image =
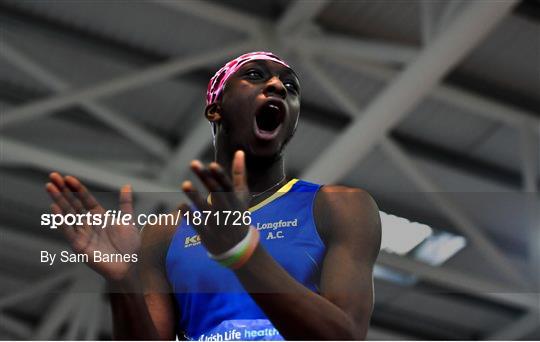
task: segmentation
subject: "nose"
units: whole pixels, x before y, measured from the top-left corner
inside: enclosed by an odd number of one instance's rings
[[[284,99],[286,98],[287,94],[287,90],[281,81],[278,77],[274,76],[267,82],[263,91],[263,92],[266,96],[275,95],[276,95]]]

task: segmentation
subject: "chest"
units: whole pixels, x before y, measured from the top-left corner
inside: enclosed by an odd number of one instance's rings
[[[311,201],[303,200],[296,196],[287,200],[276,201],[256,211],[251,214],[252,225],[260,231],[260,242],[272,257],[294,278],[305,285],[312,285],[316,287],[325,250],[324,245],[318,234],[313,218]],[[183,223],[178,229],[169,248],[166,261],[169,280],[175,292],[242,292],[242,287],[233,272],[219,265],[208,257],[195,230],[190,226]]]

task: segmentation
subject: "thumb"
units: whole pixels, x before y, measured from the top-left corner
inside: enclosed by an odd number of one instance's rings
[[[247,179],[245,161],[245,153],[240,150],[235,153],[233,161],[232,168],[233,188],[235,192],[240,198],[242,201],[247,202],[249,197],[249,191],[247,183]]]
[[[132,189],[130,184],[123,185],[120,191],[119,202],[120,210],[125,214],[133,214],[133,200]]]

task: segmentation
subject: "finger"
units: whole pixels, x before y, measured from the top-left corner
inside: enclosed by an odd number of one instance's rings
[[[73,191],[67,187],[67,185],[64,179],[61,174],[57,172],[54,172],[49,175],[49,177],[53,183],[59,190],[63,195],[65,199],[74,209],[78,213],[84,213],[84,208],[80,200],[77,199],[73,193]]]
[[[229,176],[225,173],[224,169],[217,163],[213,162],[209,165],[209,169],[213,176],[220,184],[222,188],[226,191],[224,194],[227,200],[236,208],[246,199],[246,194],[239,193],[235,193],[234,190],[233,184]]]
[[[197,160],[193,160],[190,165],[193,172],[198,176],[201,181],[210,192],[216,192],[223,191],[223,189],[218,182],[214,177],[210,171],[206,168],[204,166],[201,162]]]
[[[191,201],[197,208],[199,211],[208,210],[209,210],[209,206],[206,200],[204,199],[203,198],[199,192],[193,185],[190,181],[184,181],[182,185],[182,189]]]
[[[233,182],[234,190],[241,192],[248,192],[246,173],[245,166],[245,153],[240,150],[235,153],[233,161],[232,170]]]
[[[49,194],[52,199],[59,207],[64,214],[72,213],[73,215],[75,212],[75,210],[71,205],[65,198],[64,195],[56,185],[50,182],[49,181],[46,185],[46,190]]]
[[[65,198],[77,213],[84,214],[85,210],[83,205],[79,199],[73,194],[74,191],[68,187],[69,184],[65,181],[65,177],[64,179],[60,178],[61,182],[59,182],[59,185],[61,185],[60,191],[61,191]]]
[[[120,191],[119,206],[122,213],[131,215],[133,212],[133,198],[131,185],[127,184],[122,187]]]
[[[50,196],[54,202],[51,206],[51,210],[56,214],[64,215],[69,214],[76,214],[75,209],[71,205],[66,199],[64,194],[53,184],[49,182],[46,185],[46,189]],[[60,226],[61,230],[68,230],[75,233],[75,229],[80,227],[76,225],[70,226],[64,224]]]
[[[53,172],[49,174],[49,177],[50,181],[60,189],[64,187],[65,185],[64,179],[62,175],[60,173],[56,172]]]
[[[225,191],[230,192],[234,191],[232,182],[228,176],[226,174],[223,169],[218,163],[214,162],[210,163],[209,168],[210,172],[214,178],[220,185],[223,189]]]
[[[68,240],[71,241],[75,239],[76,237],[76,233],[74,229],[63,224],[63,225],[59,226],[60,229]],[[63,211],[58,204],[54,203],[50,205],[51,213],[56,214],[63,215]]]
[[[204,167],[198,160],[193,160],[190,166],[193,171],[199,178],[212,195],[212,205],[221,206],[225,206],[227,202],[227,198],[224,192],[225,191],[223,188],[214,177],[210,170]]]
[[[99,207],[100,205],[94,197],[82,183],[76,178],[72,176],[67,176],[63,179],[65,179],[66,184],[76,195],[82,203],[86,210],[90,211]]]
[[[59,205],[55,203],[52,203],[50,206],[51,211],[53,214],[62,215],[63,215],[63,212]]]
[[[234,191],[239,197],[243,202],[248,202],[249,198],[249,189],[247,184],[247,180],[245,164],[245,153],[240,150],[235,153],[232,165],[232,169],[233,185]]]

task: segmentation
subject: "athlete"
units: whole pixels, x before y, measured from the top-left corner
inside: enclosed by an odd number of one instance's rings
[[[283,150],[296,131],[300,109],[300,84],[295,72],[280,58],[268,52],[252,52],[234,59],[219,70],[209,83],[205,116],[212,126],[216,161],[206,165],[194,159],[189,166],[211,194],[207,197],[188,180],[181,187],[192,203],[178,206],[184,219],[179,226],[147,226],[139,233],[135,224],[108,227],[104,229],[91,227],[61,227],[75,252],[92,255],[94,251],[140,255],[139,262],[95,263],[91,257],[88,265],[108,280],[113,314],[114,336],[118,339],[169,339],[181,338],[203,340],[307,339],[316,340],[337,339],[358,340],[366,337],[374,300],[372,271],[380,246],[380,220],[377,206],[369,194],[361,189],[330,185],[323,186],[286,177]],[[77,178],[52,172],[46,188],[53,200],[52,213],[102,213],[106,211]],[[195,224],[195,213],[207,210],[213,213],[236,212],[251,213],[251,222],[221,224],[215,214],[204,224]],[[120,210],[125,213],[133,213],[132,189],[126,184],[120,191]]]

